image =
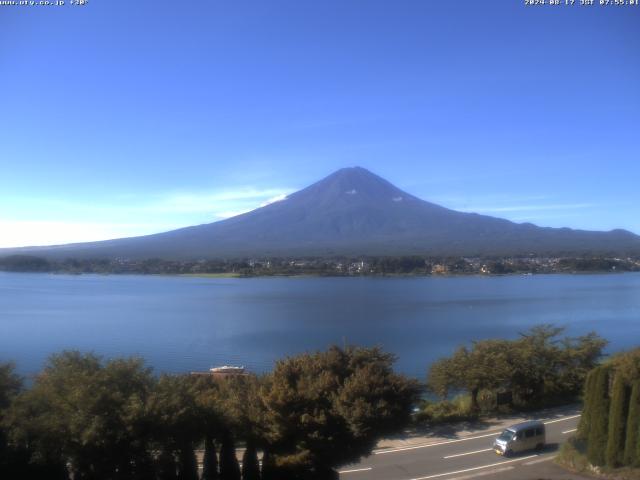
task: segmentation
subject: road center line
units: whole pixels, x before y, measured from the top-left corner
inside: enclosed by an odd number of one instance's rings
[[[566,434],[574,432],[578,431],[577,430],[577,428],[576,428],[569,430],[560,432],[563,434]]]
[[[501,431],[496,431],[491,433],[483,435],[452,440],[422,445],[413,446],[407,447],[403,447],[387,450],[374,452],[375,455],[391,453],[402,451],[424,448],[454,443],[466,441],[498,435]]]
[[[512,466],[503,467],[482,472],[474,473],[467,475],[453,478],[449,480],[466,480],[479,477],[490,475],[494,475],[498,473],[511,470],[515,468]]]
[[[468,437],[440,442],[425,444],[404,447],[394,448],[384,450],[374,451],[372,455],[379,455],[411,450],[425,448],[454,443],[495,436],[502,432],[502,430],[498,430],[487,434],[470,437]],[[573,419],[581,416],[580,414],[566,417],[545,422],[545,424],[550,424]]]
[[[551,460],[552,460],[556,457],[554,456],[547,456],[549,457],[544,457],[539,459],[524,463],[523,465],[528,466]]]
[[[525,457],[499,462],[492,464],[475,467],[456,471],[437,474],[421,477],[417,477],[410,480],[424,480],[462,473],[493,467],[506,464],[534,458],[540,456],[536,454],[537,455],[533,455]]]
[[[447,459],[454,458],[469,455],[488,451],[493,450],[490,448],[485,448],[487,449],[478,450],[470,452],[463,453],[445,456],[442,458]]]
[[[544,422],[544,424],[550,424],[568,420],[580,417],[581,415],[579,414],[577,415],[575,415],[558,419],[553,420]]]
[[[343,470],[338,472],[339,474],[352,473],[367,471],[373,470],[372,469],[372,467],[368,467],[366,468],[353,469],[347,470]]]

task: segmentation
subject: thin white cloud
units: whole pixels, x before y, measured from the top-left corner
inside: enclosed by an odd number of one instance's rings
[[[21,221],[0,219],[0,248],[8,248],[28,246],[53,245],[104,240],[148,234],[179,227],[175,225],[167,225],[136,223],[117,223],[53,221]]]
[[[19,205],[19,210],[0,209],[0,248],[85,242],[151,234],[191,225],[212,222],[238,215],[286,198],[292,190],[283,188],[263,189],[242,187],[213,193],[203,192],[158,194],[151,199],[137,195],[128,195],[113,202],[79,201],[73,202],[51,198],[22,198],[0,203]]]
[[[212,212],[217,216],[231,208],[238,211],[247,211],[285,198],[291,189],[256,189],[245,188],[236,190],[223,191],[212,194],[206,193],[184,193],[172,194],[161,197],[156,201],[139,207],[141,211],[175,213],[195,213]],[[235,206],[247,207],[236,210]]]
[[[216,213],[216,218],[220,219],[224,219],[229,218],[243,214],[253,210],[254,209],[249,209],[247,210],[235,210],[221,211]]]
[[[510,203],[523,204],[528,204],[535,202],[538,204],[543,201],[553,201],[553,198],[547,195],[535,195],[517,196],[505,194],[484,194],[479,197],[474,197],[455,195],[440,195],[430,196],[423,197],[427,200],[442,204],[463,206],[467,206],[481,200],[484,204],[491,204],[502,205]]]
[[[572,219],[581,218],[588,214],[588,212],[572,212],[570,213],[559,213],[532,215],[526,215],[522,216],[512,217],[511,220],[515,222],[548,222],[560,219],[565,219],[570,218]]]
[[[464,208],[465,211],[484,212],[490,213],[511,212],[542,211],[571,210],[583,209],[596,207],[596,204],[586,203],[577,203],[575,204],[543,204],[529,205],[497,206],[486,206],[471,208]]]
[[[261,208],[274,203],[286,200],[287,194],[283,193],[272,197],[264,201],[257,206],[253,206],[249,208],[241,210],[230,210],[216,211],[215,216],[220,219],[224,219],[247,213],[257,208]]]
[[[270,198],[264,202],[260,204],[260,207],[263,207],[269,205],[273,203],[279,202],[287,199],[287,194],[281,193],[283,194],[280,194]]]
[[[43,210],[61,215],[60,220],[75,220],[75,217],[88,215],[112,218],[131,218],[133,214],[167,215],[172,214],[190,214],[211,213],[215,218],[217,212],[236,211],[248,211],[285,198],[291,189],[241,189],[213,193],[181,193],[159,194],[150,196],[132,195],[116,195],[116,202],[104,202],[94,199],[81,200],[73,202],[56,198],[32,197],[4,198],[0,197],[0,218],[10,218],[36,220]],[[19,206],[19,210],[2,208],[2,204]]]

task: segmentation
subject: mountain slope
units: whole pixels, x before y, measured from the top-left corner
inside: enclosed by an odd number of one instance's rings
[[[457,212],[416,198],[363,168],[344,168],[306,188],[292,194],[284,200],[226,220],[142,237],[51,247],[35,247],[24,249],[0,250],[0,254],[25,253],[50,257],[103,258],[116,257],[182,259],[267,256],[400,255],[445,255],[578,254],[589,253],[622,255],[640,253],[640,237],[623,230],[600,232],[538,227],[531,224],[518,224],[502,219],[470,213]]]

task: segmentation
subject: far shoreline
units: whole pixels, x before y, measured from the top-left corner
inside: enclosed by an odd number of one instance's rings
[[[456,256],[438,257],[416,256],[307,257],[173,260],[156,258],[136,259],[125,258],[53,259],[24,255],[0,257],[0,271],[37,273],[121,275],[126,274],[149,275],[170,275],[200,278],[248,278],[279,277],[441,277],[476,276],[488,277],[513,275],[528,276],[546,274],[590,274],[640,272],[640,257],[596,255],[590,256],[540,256],[531,255],[472,257]]]
[[[162,277],[213,279],[252,279],[285,278],[299,279],[308,278],[368,278],[391,279],[419,278],[482,278],[519,277],[548,276],[588,276],[601,275],[614,276],[628,274],[640,274],[640,271],[580,271],[566,272],[562,271],[554,272],[522,273],[502,273],[498,274],[464,273],[436,274],[406,273],[398,273],[348,274],[331,274],[295,273],[259,274],[255,275],[229,272],[219,273],[156,273],[134,272],[78,272],[56,271],[16,271],[0,270],[0,274],[23,274],[65,276],[96,276],[109,277],[113,276]]]

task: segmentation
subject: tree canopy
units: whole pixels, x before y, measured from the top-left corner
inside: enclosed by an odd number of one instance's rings
[[[412,405],[417,401],[420,390],[418,383],[392,372],[394,356],[377,349],[352,348],[342,349],[333,346],[328,351],[288,358],[277,363],[273,372],[268,375],[262,388],[262,396],[266,411],[267,439],[269,452],[275,457],[276,464],[294,471],[311,472],[319,478],[332,478],[331,469],[354,461],[371,452],[378,438],[401,429],[409,422]]]
[[[457,349],[451,357],[440,359],[432,365],[428,373],[428,386],[435,393],[444,398],[452,392],[464,391],[470,394],[473,410],[480,410],[478,397],[482,390],[494,395],[499,391],[513,391],[514,400],[524,406],[534,406],[555,399],[579,395],[587,372],[595,366],[607,341],[593,333],[574,338],[570,337],[558,338],[564,329],[548,325],[541,325],[521,334],[519,339],[511,340],[485,340],[473,342],[470,348],[463,346]]]
[[[273,372],[262,377],[251,375],[223,378],[182,375],[162,375],[158,377],[138,358],[104,360],[96,355],[70,351],[51,356],[42,372],[36,376],[31,387],[23,391],[20,379],[9,365],[0,365],[0,419],[6,430],[0,430],[0,473],[10,472],[9,478],[34,478],[110,480],[195,480],[199,478],[196,450],[205,447],[206,478],[240,479],[241,474],[236,455],[236,440],[246,445],[242,473],[245,480],[261,478],[257,450],[265,452],[267,474],[279,479],[335,478],[334,468],[369,453],[380,436],[396,432],[408,423],[413,403],[417,400],[420,389],[417,383],[393,372],[394,357],[377,349],[331,347],[328,351],[291,357],[278,362]],[[17,470],[10,465],[8,458],[23,465]],[[220,460],[215,458],[217,441]]]

